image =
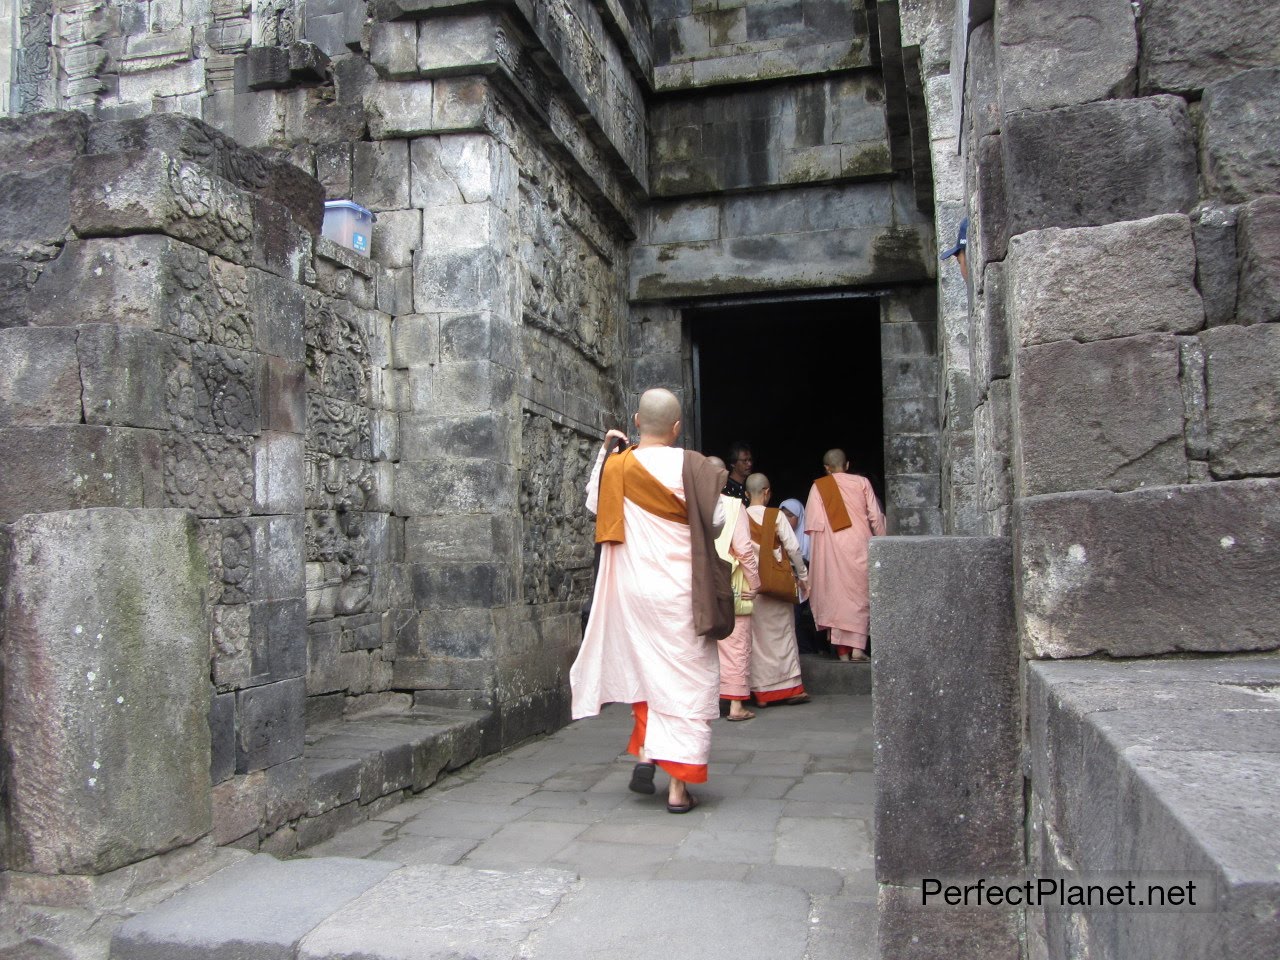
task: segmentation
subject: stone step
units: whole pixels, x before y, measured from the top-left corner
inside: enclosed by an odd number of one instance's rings
[[[866,695],[872,693],[872,667],[870,662],[855,663],[843,662],[818,654],[801,654],[800,658],[802,677],[806,691],[812,694]]]
[[[535,867],[511,872],[439,865],[402,866],[393,862],[330,857],[280,862],[263,853],[240,862],[120,925],[112,940],[109,960],[442,960],[507,958],[601,960],[655,956],[668,949],[676,955],[725,960],[757,954],[789,960],[805,957],[870,957],[873,951],[836,949],[852,937],[865,949],[874,942],[874,906],[835,897],[820,897],[815,904],[804,890],[785,885],[709,879],[686,881],[581,878],[574,872]]]
[[[374,713],[351,719],[316,724],[307,730],[303,761],[308,781],[306,813],[296,826],[300,849],[333,837],[339,831],[367,819],[370,810],[381,810],[403,798],[407,792],[418,792],[432,785],[442,773],[456,770],[480,756],[491,712],[416,708],[406,712]]]

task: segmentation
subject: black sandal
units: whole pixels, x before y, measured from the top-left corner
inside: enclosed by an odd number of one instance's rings
[[[673,804],[668,800],[666,807],[668,813],[675,814],[686,814],[701,804],[698,798],[690,792],[686,791],[687,801],[683,804]]]
[[[651,795],[656,792],[654,782],[656,766],[653,762],[637,762],[634,767],[629,785],[630,791],[642,794]]]

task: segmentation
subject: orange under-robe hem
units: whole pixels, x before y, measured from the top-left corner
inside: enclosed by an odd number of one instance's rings
[[[754,696],[757,702],[769,703],[776,701],[804,695],[805,691],[802,684],[793,687],[777,690],[755,692]]]
[[[704,764],[690,764],[663,760],[656,758],[649,758],[658,766],[672,777],[687,783],[705,783],[708,778],[708,767]],[[643,751],[647,726],[648,712],[647,702],[642,701],[632,704],[634,723],[632,732],[627,748],[627,752],[643,760],[645,755]]]

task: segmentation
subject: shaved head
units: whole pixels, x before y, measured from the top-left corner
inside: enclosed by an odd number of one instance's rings
[[[720,458],[716,456],[709,456],[705,458],[711,465],[720,469],[727,469],[725,462]]]
[[[831,470],[831,472],[840,472],[844,470],[848,462],[844,451],[838,448],[834,448],[827,451],[823,457],[823,465]]]
[[[746,480],[745,484],[748,494],[752,496],[757,496],[770,486],[768,477],[762,473],[752,473]]]
[[[678,399],[671,391],[659,387],[645,391],[641,397],[636,415],[636,424],[641,434],[654,437],[669,437],[681,419],[681,411]]]

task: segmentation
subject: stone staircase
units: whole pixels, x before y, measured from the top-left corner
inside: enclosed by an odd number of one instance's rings
[[[810,694],[867,695],[872,693],[872,666],[870,662],[855,663],[843,662],[818,654],[802,654],[800,658],[802,675],[805,688]]]
[[[408,712],[385,711],[315,724],[307,731],[303,760],[307,784],[305,813],[294,825],[299,850],[314,845],[430,786],[444,773],[458,769],[482,755],[486,731],[493,717],[489,712],[416,707]]]

